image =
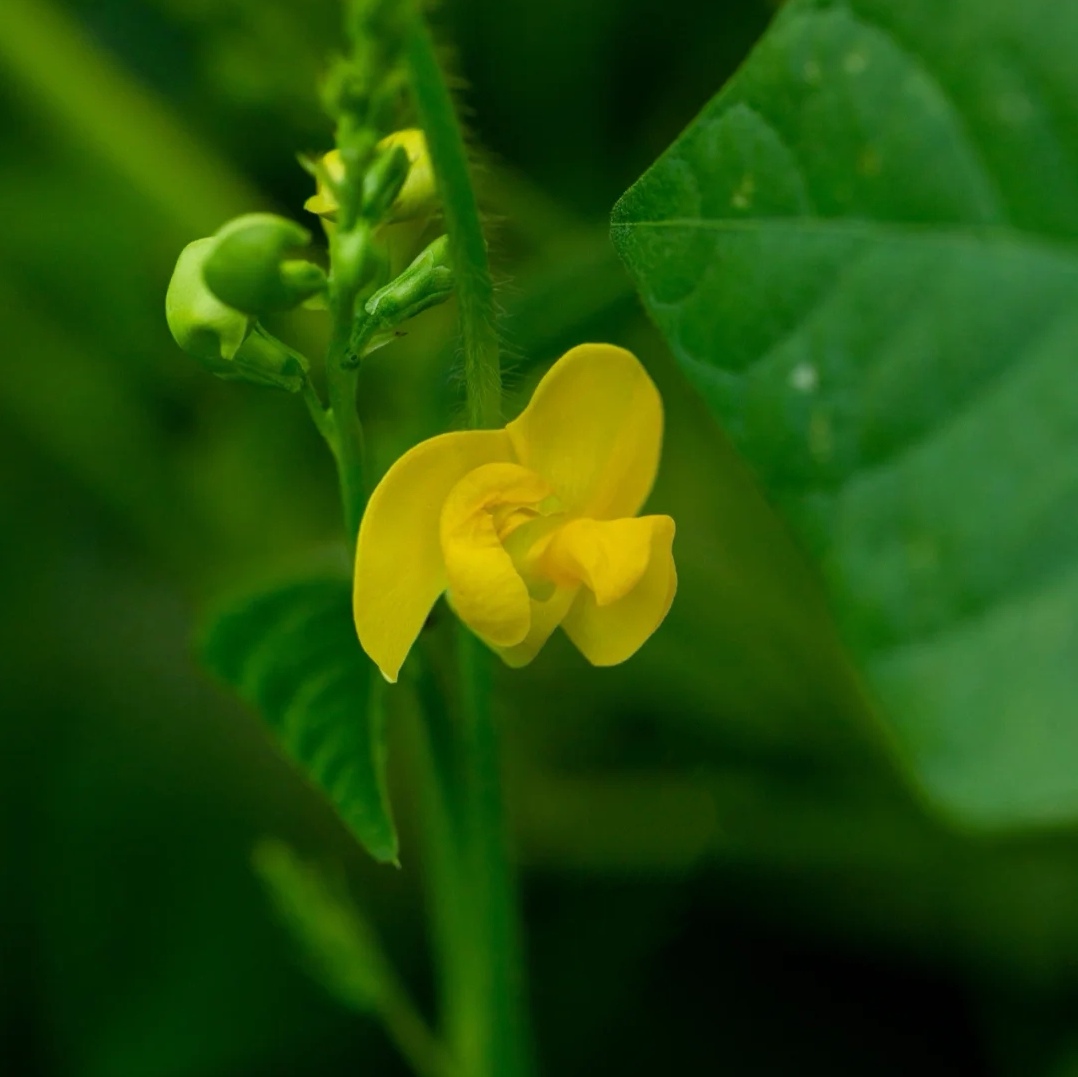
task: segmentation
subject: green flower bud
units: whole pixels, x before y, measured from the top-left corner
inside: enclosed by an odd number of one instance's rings
[[[373,294],[365,303],[365,309],[374,322],[383,326],[396,325],[445,300],[453,293],[454,275],[449,262],[448,237],[442,236],[434,241],[394,280]]]
[[[382,151],[368,170],[362,182],[361,213],[369,220],[379,221],[386,216],[405,183],[411,166],[408,154],[402,145],[396,144]]]
[[[166,294],[166,317],[171,333],[181,349],[219,377],[281,388],[293,393],[302,389],[307,373],[305,359],[268,335],[248,316],[224,304],[207,287],[203,275],[206,260],[214,251],[217,239],[209,238],[190,243],[180,254]]]
[[[310,234],[298,224],[271,214],[257,213],[238,217],[221,228],[212,239],[213,247],[206,256],[202,272],[206,285],[227,306],[251,315],[258,315],[292,309],[325,288],[326,276],[321,268],[306,260],[285,258],[287,253],[310,243]]]

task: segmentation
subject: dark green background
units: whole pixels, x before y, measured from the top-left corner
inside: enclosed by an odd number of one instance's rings
[[[178,249],[235,213],[263,206],[298,216],[308,183],[293,154],[330,145],[313,85],[337,39],[335,5],[315,0],[120,0],[59,4],[21,0],[0,10],[0,594],[0,791],[3,875],[0,879],[0,1066],[4,1073],[131,1077],[400,1072],[379,1030],[339,1008],[302,974],[247,865],[253,842],[267,834],[347,868],[352,888],[421,998],[430,996],[406,718],[393,725],[393,797],[402,832],[402,872],[373,866],[322,801],[277,755],[259,721],[196,669],[190,641],[203,609],[224,595],[338,554],[338,514],[331,464],[295,400],[210,379],[176,350],[163,323],[163,293]],[[534,1006],[545,1073],[1069,1075],[1078,1064],[1078,917],[1066,834],[996,840],[953,833],[926,813],[888,759],[858,735],[826,670],[830,639],[811,578],[644,318],[606,237],[609,208],[714,93],[757,39],[773,12],[763,0],[454,0],[443,7],[443,35],[458,44],[500,291],[510,384],[516,394],[568,344],[606,338],[635,348],[667,397],[669,439],[654,509],[676,515],[682,590],[668,623],[633,663],[617,671],[592,671],[559,640],[527,671],[500,682],[515,842],[524,869]],[[371,361],[362,398],[379,462],[443,424],[455,391],[450,312],[435,313]],[[310,344],[323,332],[313,315],[283,330]]]

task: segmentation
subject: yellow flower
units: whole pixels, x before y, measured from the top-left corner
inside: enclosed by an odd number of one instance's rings
[[[407,156],[409,168],[403,184],[393,200],[386,218],[387,222],[398,222],[418,216],[431,207],[435,194],[435,182],[424,133],[418,129],[411,128],[394,132],[384,138],[377,144],[376,151],[381,152],[400,146]],[[315,194],[306,200],[304,209],[334,222],[339,207],[333,192],[320,180]],[[338,150],[334,149],[323,155],[321,162],[331,180],[338,184],[344,177],[344,167]]]
[[[512,667],[529,663],[559,624],[589,661],[602,667],[629,659],[663,621],[677,589],[672,551],[675,523],[669,516],[636,516],[654,484],[661,448],[663,417],[661,396],[634,355],[611,345],[589,344],[570,349],[544,376],[525,411],[503,429],[450,432],[422,442],[396,461],[373,493],[358,534],[353,612],[360,643],[388,681],[392,683],[439,596],[444,593],[458,616]]]

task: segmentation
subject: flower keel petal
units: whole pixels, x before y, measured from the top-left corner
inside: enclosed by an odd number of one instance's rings
[[[672,546],[675,530],[674,520],[666,516],[643,517],[639,522],[649,524],[651,532],[650,555],[646,570],[634,587],[620,598],[602,607],[590,591],[583,588],[562,624],[571,640],[594,666],[609,666],[619,664],[633,655],[662,623],[672,603],[676,591],[677,579],[672,553]]]
[[[567,584],[582,583],[590,589],[598,606],[606,606],[620,599],[635,587],[647,569],[651,556],[654,517],[601,521],[583,518],[570,521],[554,535],[544,554],[542,564],[547,575],[556,582]]]
[[[527,636],[515,646],[495,649],[505,664],[512,668],[520,668],[530,663],[568,613],[579,590],[579,586],[563,586],[555,589],[552,595],[544,601],[532,600],[531,607],[530,627]]]

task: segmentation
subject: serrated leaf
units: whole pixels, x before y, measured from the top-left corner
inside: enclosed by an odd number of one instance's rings
[[[1078,208],[1078,3],[1000,0],[790,0],[737,76],[617,205],[612,237],[678,359],[818,563],[843,637],[929,793],[947,809],[969,821],[1001,825],[1060,822],[1078,817]]]
[[[350,586],[345,578],[329,577],[296,581],[243,599],[221,611],[205,633],[201,649],[205,664],[263,716],[284,752],[329,798],[361,843],[381,862],[396,862],[398,847],[397,836],[389,808],[385,780],[386,755],[382,682],[358,645],[352,621]]]

